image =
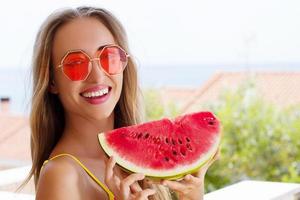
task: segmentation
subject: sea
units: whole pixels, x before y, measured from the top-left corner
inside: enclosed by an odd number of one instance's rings
[[[153,65],[139,66],[138,70],[139,78],[139,82],[142,88],[178,87],[185,88],[195,88],[199,87],[215,73],[225,71],[235,72],[240,71],[269,71],[300,72],[300,63],[290,63],[287,62],[283,63],[261,63],[248,65],[244,64],[213,64],[173,65]],[[19,67],[11,68],[1,67],[0,65],[0,97],[10,97],[10,112],[14,114],[28,115],[30,108],[30,100],[32,84],[31,77],[31,69]]]

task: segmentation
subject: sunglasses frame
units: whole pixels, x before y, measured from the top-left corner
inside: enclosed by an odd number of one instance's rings
[[[128,59],[130,56],[124,49],[117,45],[114,44],[104,45],[103,47],[97,55],[97,57],[91,58],[84,50],[80,49],[71,50],[67,51],[63,57],[62,58],[60,63],[57,67],[57,68],[61,68],[62,72],[69,80],[74,81],[85,81],[90,74],[90,72],[93,70],[90,70],[85,78],[86,79],[78,80],[73,80],[66,74],[65,73],[63,69],[63,63],[67,56],[71,53],[75,53],[79,52],[84,54],[89,60],[88,67],[93,67],[92,62],[95,61],[99,61],[98,63],[100,70],[102,70],[107,76],[111,76],[119,74],[123,72],[126,67],[128,63]],[[100,57],[103,51],[107,48],[109,48],[110,47],[116,47],[118,48],[125,53],[126,57],[126,62],[121,72],[119,73],[113,74],[109,74],[102,66],[100,61]],[[97,53],[99,51],[98,49]]]

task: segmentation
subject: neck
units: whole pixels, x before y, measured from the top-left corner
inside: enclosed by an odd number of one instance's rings
[[[112,130],[114,127],[114,115],[113,113],[108,117],[100,120],[98,119],[88,119],[81,116],[75,115],[66,115],[66,124],[63,135],[61,139],[63,144],[68,147],[62,149],[67,149],[68,152],[73,153],[79,156],[81,156],[93,158],[101,156],[105,156],[99,145],[98,138],[98,134],[105,131]]]

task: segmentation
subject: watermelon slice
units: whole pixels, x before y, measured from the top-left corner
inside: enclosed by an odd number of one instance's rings
[[[193,173],[213,157],[219,147],[220,139],[220,124],[217,118],[210,112],[198,112],[177,117],[173,120],[165,119],[149,122],[143,124],[119,128],[114,130],[98,134],[99,143],[105,153],[109,156],[113,155],[116,160],[117,164],[128,171],[133,172],[142,173],[151,178],[170,179],[177,179],[189,173]]]

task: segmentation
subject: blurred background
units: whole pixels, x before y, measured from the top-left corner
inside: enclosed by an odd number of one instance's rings
[[[121,21],[127,32],[131,51],[138,64],[139,77],[145,100],[147,120],[151,120],[204,110],[211,110],[219,117],[223,125],[223,137],[220,160],[213,165],[206,176],[206,191],[211,192],[245,180],[269,181],[284,183],[300,183],[300,30],[300,2],[296,0],[226,0],[191,0],[181,1],[171,0],[157,1],[133,0],[129,1],[113,0],[108,1],[94,0],[66,0],[22,1],[12,0],[2,4],[0,15],[1,36],[0,41],[0,95],[1,99],[0,122],[0,167],[4,178],[7,170],[29,166],[30,160],[28,116],[30,108],[31,82],[30,65],[34,40],[40,25],[50,13],[60,8],[87,5],[102,7],[111,11]],[[0,181],[0,191],[13,191],[20,177],[10,181]],[[33,193],[33,189],[29,187],[23,193]]]

